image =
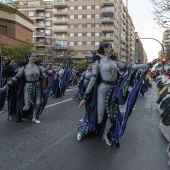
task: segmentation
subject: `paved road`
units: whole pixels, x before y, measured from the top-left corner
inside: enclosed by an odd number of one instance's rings
[[[77,126],[83,116],[84,108],[78,109],[77,110],[78,102],[71,99],[76,90],[69,90],[66,94],[66,98],[49,98],[48,105],[39,119],[43,122],[39,125],[28,122],[15,123],[7,120],[7,111],[5,107],[5,113],[0,113],[0,170],[168,170],[169,168],[167,164],[168,160],[168,157],[165,151],[168,144],[161,133],[158,127],[160,119],[159,114],[153,106],[157,98],[156,93],[156,87],[152,87],[144,98],[139,96],[137,103],[136,102],[137,107],[129,119],[125,133],[120,142],[121,145],[119,149],[107,146],[98,136],[90,136],[81,142],[77,142],[76,138],[77,130]]]

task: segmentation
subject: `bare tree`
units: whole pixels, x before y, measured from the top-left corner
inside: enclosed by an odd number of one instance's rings
[[[164,28],[170,28],[170,24],[168,24],[170,21],[170,0],[150,0],[151,4],[152,3],[154,10],[153,15],[154,13],[154,19],[158,25]]]
[[[76,55],[76,54],[75,50],[72,47],[65,45],[62,44],[62,40],[57,39],[55,36],[48,38],[48,42],[46,38],[46,41],[45,56],[49,58],[50,58],[50,62],[54,63],[56,62],[61,63],[59,62],[64,62],[68,59],[66,58],[71,58],[71,57]]]
[[[14,12],[17,8],[18,10],[18,7],[19,3],[15,0],[0,0],[0,10],[6,11],[10,13]]]

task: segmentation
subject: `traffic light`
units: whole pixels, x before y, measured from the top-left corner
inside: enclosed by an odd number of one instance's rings
[[[138,43],[139,37],[137,35],[136,37],[135,40],[136,38],[136,43]]]
[[[164,65],[166,61],[166,54],[162,54],[161,57],[162,64]]]
[[[164,65],[166,61],[166,59],[164,57],[162,60],[162,64]]]

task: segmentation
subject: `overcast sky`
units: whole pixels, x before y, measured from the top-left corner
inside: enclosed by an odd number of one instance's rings
[[[152,6],[149,1],[150,0],[128,0],[128,7],[129,13],[132,18],[133,22],[135,26],[135,31],[138,32],[139,37],[144,38],[154,38],[162,42],[162,40],[164,29],[160,28],[156,25],[154,19],[153,21],[153,16],[152,12],[153,10]],[[141,40],[143,44],[145,50],[147,54],[149,62],[150,61],[154,60],[153,59],[158,57],[158,53],[161,49],[161,45],[157,42],[153,40]]]

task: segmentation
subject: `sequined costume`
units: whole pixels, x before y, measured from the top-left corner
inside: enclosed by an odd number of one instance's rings
[[[84,80],[84,87],[87,87],[91,77],[92,73],[90,70],[85,70],[82,74],[80,78],[80,81]]]
[[[81,76],[79,82],[78,90],[74,96],[73,95],[73,99],[77,100],[81,100],[87,87],[90,80],[92,74],[91,70],[88,70],[88,69],[84,71]]]
[[[89,83],[87,88],[85,94],[84,98],[87,99],[93,87],[97,82],[97,77],[100,73],[101,79],[101,83],[98,85],[97,90],[97,123],[100,124],[101,124],[103,120],[105,115],[106,105],[105,100],[106,102],[106,97],[110,89],[113,88],[117,78],[117,72],[119,68],[123,68],[123,69],[127,67],[127,64],[122,63],[117,61],[113,61],[109,56],[105,55],[99,60],[101,61],[96,61],[93,68],[92,72],[92,76]],[[85,135],[90,132],[90,129],[91,128],[87,127],[89,129],[81,129],[82,126],[79,126],[79,130],[77,138],[79,141],[82,140],[82,136]],[[107,119],[105,124],[104,133],[103,131],[104,137],[105,138],[106,138],[112,126],[111,120]],[[141,64],[137,65],[129,65],[130,68],[131,66],[133,70],[144,68],[148,65],[145,64]],[[109,145],[112,145],[108,142],[105,142]],[[85,123],[87,126],[87,122],[82,122]],[[86,118],[86,114],[85,112],[85,116]],[[104,139],[105,141],[107,140],[105,139]]]
[[[16,84],[21,77],[25,77],[24,78],[26,81],[24,85],[24,102],[23,111],[26,111],[29,110],[32,106],[33,110],[33,114],[31,117],[38,119],[38,110],[40,106],[41,100],[41,90],[40,79],[40,75],[45,72],[47,73],[46,69],[40,66],[38,66],[35,64],[28,64],[25,66],[21,67],[16,75],[9,81],[5,87],[7,89],[11,87],[14,83]],[[10,114],[9,117],[10,119]]]

